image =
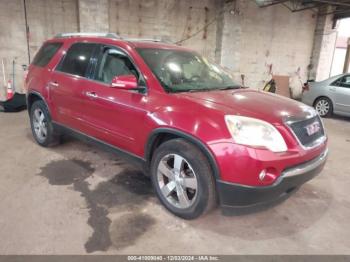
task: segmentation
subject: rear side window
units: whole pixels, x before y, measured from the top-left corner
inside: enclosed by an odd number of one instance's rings
[[[348,76],[344,76],[341,81],[340,84],[341,88],[342,87],[350,88],[350,75],[346,75]]]
[[[86,43],[77,43],[72,45],[58,67],[57,70],[63,72],[68,73],[73,75],[84,76],[86,75],[86,72],[92,55],[97,45],[98,44]]]
[[[47,65],[58,50],[62,45],[62,43],[47,43],[42,46],[37,54],[34,59],[32,63],[32,64],[36,66],[43,67]]]

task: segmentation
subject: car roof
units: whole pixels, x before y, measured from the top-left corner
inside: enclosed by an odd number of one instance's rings
[[[47,42],[63,41],[64,42],[68,41],[69,42],[85,42],[83,41],[105,44],[116,45],[125,47],[125,45],[135,48],[163,49],[179,50],[192,52],[193,50],[188,48],[177,45],[174,43],[163,41],[159,39],[153,39],[131,38],[122,38],[115,34],[109,33],[104,34],[102,33],[67,33],[63,34],[58,34],[53,38],[48,40]]]
[[[192,51],[191,49],[174,44],[176,43],[172,43],[157,41],[146,41],[141,39],[139,40],[130,40],[126,39],[124,40],[130,43],[136,48],[148,48],[153,49],[151,48],[158,49],[170,49],[185,50]]]
[[[343,74],[342,74],[334,76],[331,77],[321,81],[319,81],[319,83],[323,83],[327,84],[332,82],[344,76],[349,75],[349,73],[345,73]]]

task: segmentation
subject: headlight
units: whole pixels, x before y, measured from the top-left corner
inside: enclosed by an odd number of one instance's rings
[[[225,117],[226,124],[235,142],[238,144],[246,145],[256,147],[264,147],[274,152],[283,152],[287,150],[287,146],[282,136],[276,128],[270,124],[264,121],[253,118],[245,117],[241,116],[227,115]]]

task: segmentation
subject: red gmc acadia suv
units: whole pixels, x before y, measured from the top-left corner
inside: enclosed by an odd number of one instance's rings
[[[277,95],[240,87],[221,67],[210,62],[199,54],[184,47],[150,40],[124,39],[112,34],[60,34],[44,43],[30,66],[25,82],[28,91],[27,100],[32,131],[38,144],[44,147],[59,143],[61,134],[68,133],[117,153],[141,165],[151,177],[156,194],[163,205],[174,214],[186,219],[195,218],[211,209],[218,203],[223,206],[251,206],[276,199],[291,192],[316,175],[322,170],[327,157],[327,139],[321,119],[311,107]]]

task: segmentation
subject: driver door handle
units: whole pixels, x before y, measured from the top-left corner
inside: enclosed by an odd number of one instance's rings
[[[96,98],[99,96],[94,92],[86,92],[86,96],[90,97],[91,98]]]

